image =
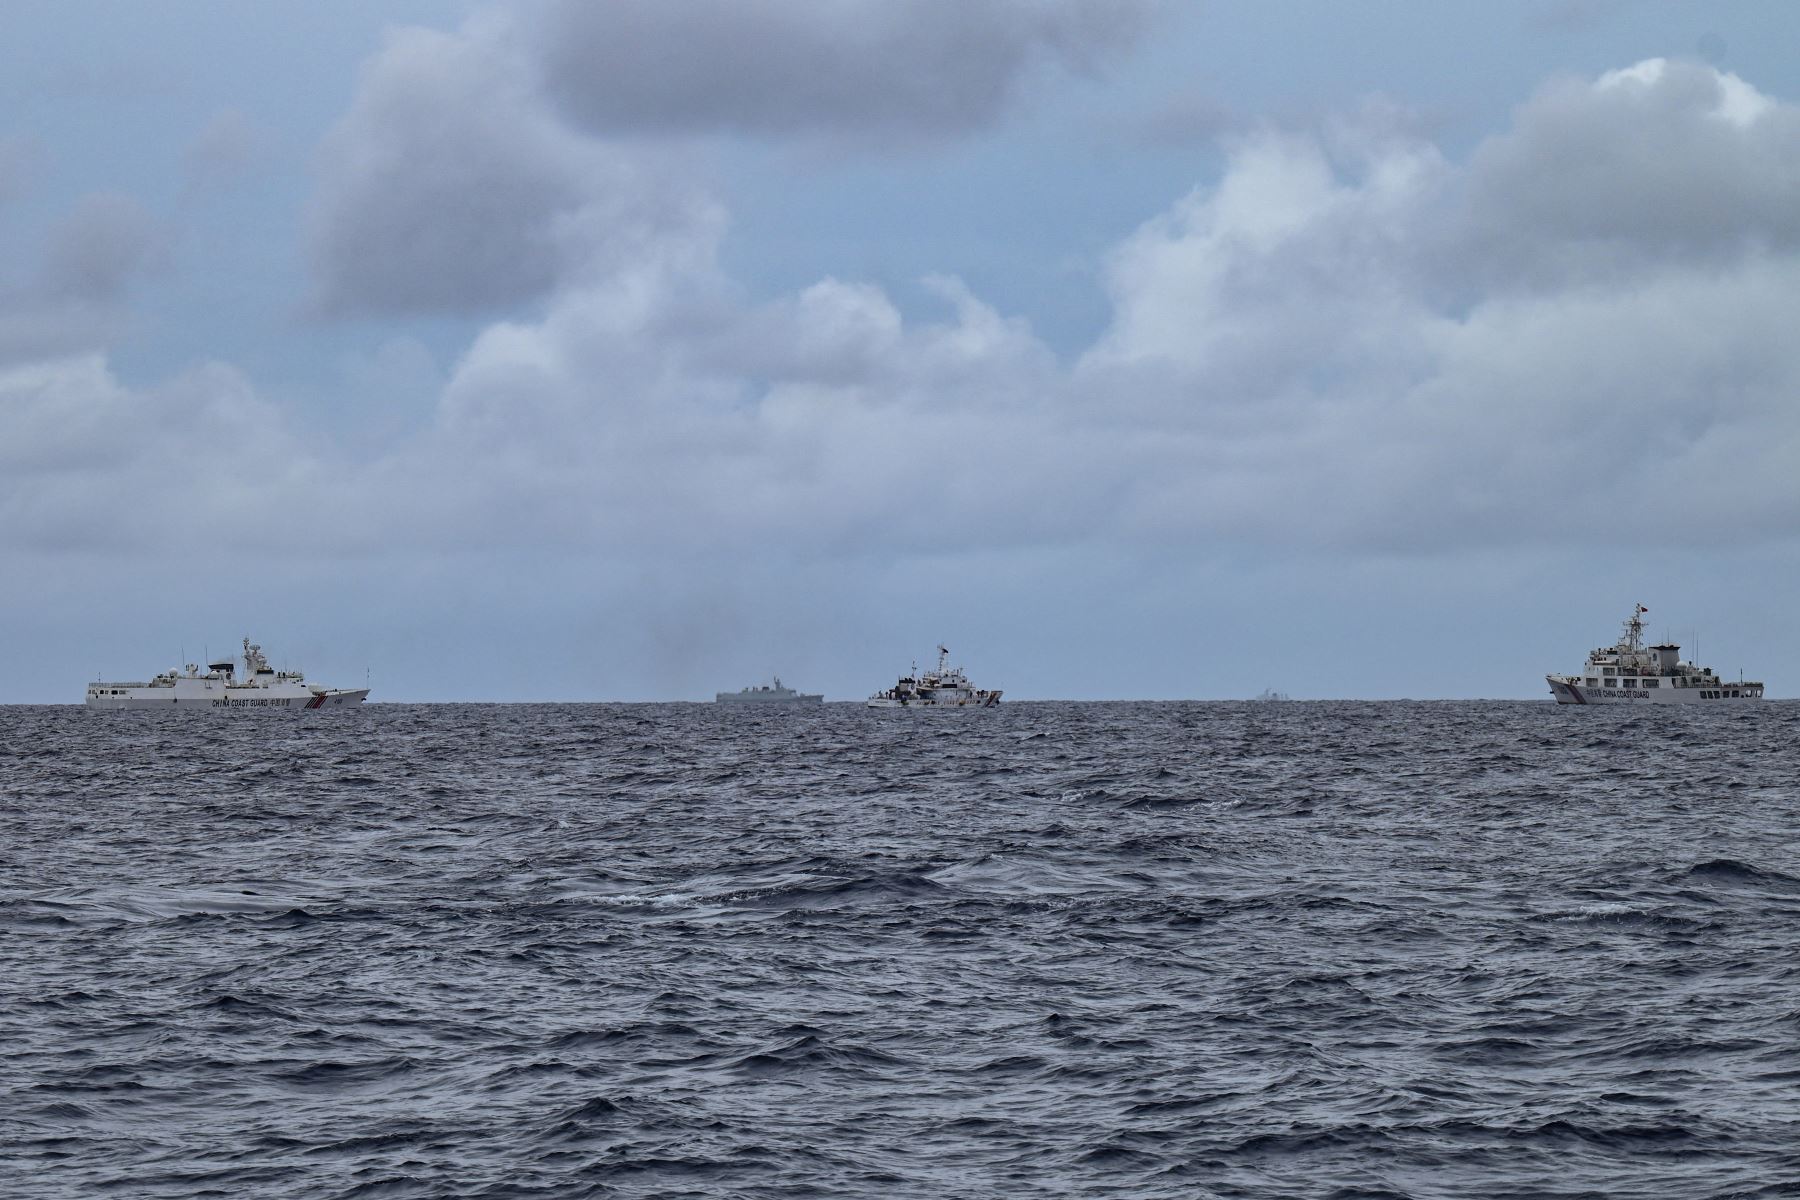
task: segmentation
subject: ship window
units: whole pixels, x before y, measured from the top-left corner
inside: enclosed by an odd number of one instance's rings
[[[1650,678],[1643,681],[1643,686],[1647,688],[1656,688],[1660,687],[1660,682],[1658,679]]]
[[[1616,680],[1609,678],[1604,681],[1604,686],[1608,688],[1615,688],[1618,686]]]
[[[1608,666],[1603,668],[1603,675],[1614,675],[1616,671],[1615,667]]]
[[[1599,680],[1593,677],[1587,677],[1584,681],[1587,686],[1591,687],[1598,686]]]
[[[1627,678],[1623,680],[1622,685],[1627,688],[1632,688],[1636,686],[1636,680],[1632,678]]]

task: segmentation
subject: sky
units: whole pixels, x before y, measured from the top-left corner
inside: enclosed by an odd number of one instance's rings
[[[0,44],[0,703],[75,703],[89,679],[136,679],[256,639],[278,664],[391,701],[696,700],[765,679],[860,699],[947,643],[977,683],[1022,699],[1445,698],[1547,698],[1544,673],[1571,670],[1642,602],[1652,637],[1698,646],[1698,662],[1800,696],[1800,100],[1800,7],[1787,0],[1693,4],[1563,0],[1231,4],[1158,0],[541,0],[519,3],[12,0]]]

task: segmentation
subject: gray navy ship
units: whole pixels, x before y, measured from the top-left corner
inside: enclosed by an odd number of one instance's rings
[[[734,692],[716,692],[715,702],[723,704],[770,704],[785,705],[822,703],[822,694],[805,694],[784,686],[777,675],[771,685],[757,685]]]

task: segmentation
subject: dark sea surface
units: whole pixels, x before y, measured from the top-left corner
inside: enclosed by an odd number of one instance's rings
[[[1800,1196],[1800,703],[1654,711],[1528,703],[1006,704],[992,711],[744,710],[695,705],[385,706],[309,713],[159,714],[0,708],[0,1196],[29,1197],[1608,1197]]]

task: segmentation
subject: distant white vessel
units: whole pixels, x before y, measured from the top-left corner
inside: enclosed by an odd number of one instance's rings
[[[1709,669],[1679,660],[1679,646],[1671,643],[1645,647],[1642,639],[1644,606],[1636,605],[1617,644],[1592,650],[1581,673],[1545,677],[1558,704],[1681,703],[1739,702],[1764,698],[1764,685],[1760,682],[1724,681]]]
[[[1252,699],[1256,702],[1288,702],[1291,698],[1288,694],[1271,689],[1267,689]]]
[[[211,662],[203,674],[196,664],[188,664],[183,672],[168,671],[147,682],[98,682],[88,685],[85,704],[92,709],[151,709],[167,707],[198,710],[265,708],[315,709],[359,704],[369,695],[369,689],[330,689],[307,683],[299,671],[277,671],[270,667],[259,645],[243,639],[244,676],[239,679],[233,659]]]
[[[718,692],[715,697],[716,703],[785,704],[822,704],[822,694],[805,694],[783,686],[778,676],[773,679],[772,685],[759,685],[746,688],[736,692]]]
[[[948,648],[941,644],[937,647],[939,655],[937,669],[920,674],[915,667],[911,674],[901,677],[894,687],[877,693],[867,701],[867,707],[901,707],[924,706],[957,707],[991,707],[998,703],[1003,693],[999,690],[976,689],[969,681],[961,668],[948,665]]]

